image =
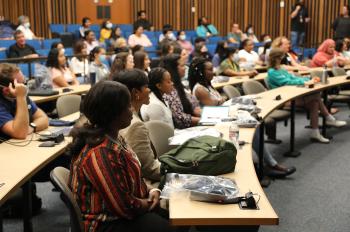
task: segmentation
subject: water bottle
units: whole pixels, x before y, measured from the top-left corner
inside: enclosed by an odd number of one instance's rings
[[[238,151],[239,149],[239,127],[234,121],[229,128],[229,138],[230,142],[232,142],[236,147]]]
[[[335,53],[334,55],[333,62],[333,66],[334,68],[337,64],[336,59],[337,55]]]
[[[268,59],[270,51],[270,49],[268,49],[266,50],[265,59],[265,63],[264,61],[265,65],[268,65]]]
[[[309,50],[308,55],[308,59],[312,59],[312,54],[311,50]]]
[[[323,66],[322,77],[322,84],[327,84],[327,76],[328,74],[327,65],[325,65]]]

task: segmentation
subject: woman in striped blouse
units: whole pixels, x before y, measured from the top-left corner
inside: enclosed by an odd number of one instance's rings
[[[73,142],[68,145],[66,152],[72,159],[68,184],[79,206],[84,222],[85,231],[99,232],[104,231],[141,231],[146,228],[150,231],[176,231],[176,227],[169,227],[167,211],[159,208],[159,201],[160,191],[145,183],[141,173],[141,165],[136,155],[118,132],[130,125],[133,115],[129,91],[124,85],[111,81],[102,81],[95,84],[87,93],[83,103],[83,112],[90,122],[73,132]]]

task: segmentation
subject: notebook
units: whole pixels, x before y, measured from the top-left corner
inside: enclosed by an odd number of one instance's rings
[[[205,106],[202,108],[202,112],[201,119],[198,124],[201,125],[214,125],[221,121],[221,118],[224,118],[229,116],[230,107],[228,106]]]

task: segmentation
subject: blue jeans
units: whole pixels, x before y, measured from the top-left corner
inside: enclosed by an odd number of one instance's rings
[[[301,44],[303,43],[303,39],[305,34],[305,32],[291,31],[290,34],[290,38],[291,42],[295,42],[297,44]]]
[[[263,154],[264,160],[267,166],[272,167],[274,167],[277,163],[276,161],[271,155],[266,148],[266,146],[264,146]],[[253,149],[257,155],[259,154],[259,150],[260,134],[260,128],[257,128],[257,129],[254,135],[252,146]]]

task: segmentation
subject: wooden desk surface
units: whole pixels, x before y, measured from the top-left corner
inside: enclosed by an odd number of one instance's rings
[[[72,91],[63,93],[63,89],[68,87],[58,88],[53,90],[59,91],[59,93],[58,95],[46,96],[30,96],[30,99],[35,103],[39,103],[54,100],[58,99],[60,96],[69,95],[74,95],[83,94],[87,92],[91,87],[91,85],[89,84],[80,84],[82,85],[70,86],[67,88],[72,89],[74,90]]]
[[[19,188],[30,178],[47,164],[64,152],[66,146],[71,140],[71,138],[66,138],[66,141],[54,147],[44,148],[38,148],[39,144],[44,142],[33,141],[28,145],[24,147],[18,147],[4,143],[0,144],[0,183],[5,183],[0,189],[0,206]],[[79,118],[79,112],[78,112],[61,119],[70,121]],[[33,136],[33,140],[37,139],[39,136],[35,134]],[[15,142],[20,140],[11,139],[10,141]],[[30,140],[31,135],[27,136],[27,140]]]

